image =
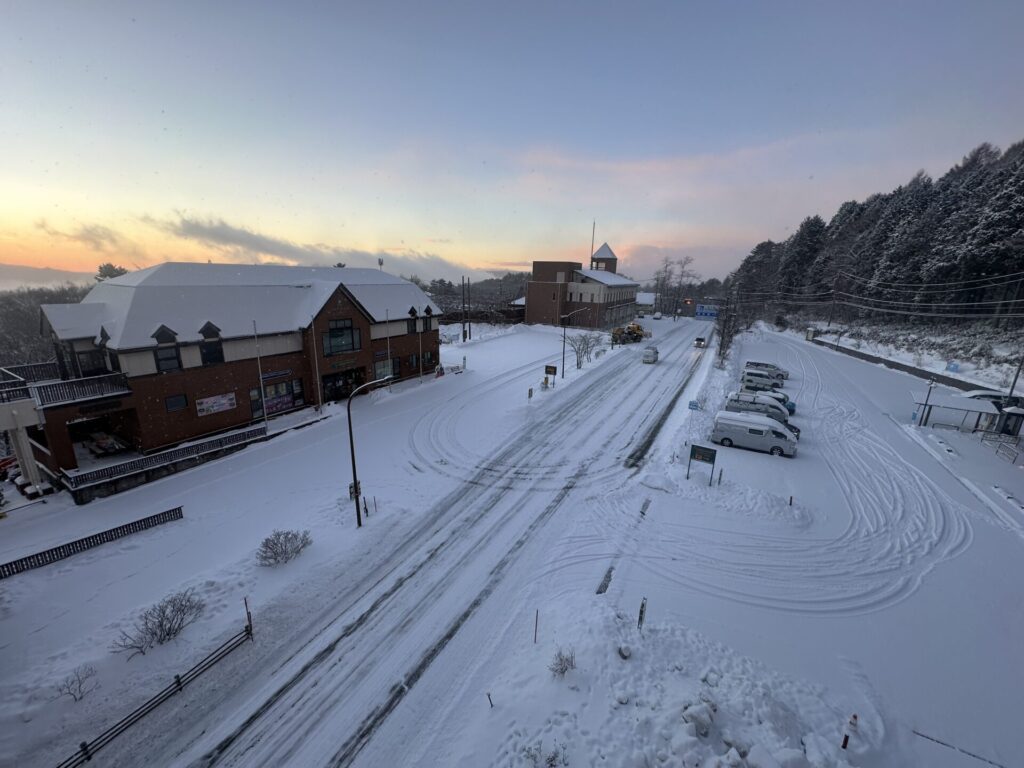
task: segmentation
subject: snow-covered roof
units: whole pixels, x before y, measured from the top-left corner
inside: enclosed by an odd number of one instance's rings
[[[153,334],[163,325],[175,333],[179,342],[201,341],[200,329],[212,322],[223,339],[252,335],[254,320],[260,335],[294,331],[307,326],[339,286],[343,286],[374,322],[407,317],[410,307],[441,314],[441,310],[413,283],[379,270],[349,268],[214,264],[170,262],[105,280],[94,287],[79,305],[44,305],[43,312],[59,339],[100,338],[104,331],[111,349],[129,349],[156,346]]]
[[[616,273],[603,270],[583,269],[579,269],[574,272],[586,279],[590,279],[608,286],[616,287],[637,286],[636,282]]]
[[[912,393],[915,405],[924,405],[927,400],[928,406],[976,413],[997,414],[999,411],[993,403],[987,400],[956,395],[948,395],[932,392],[930,396],[924,391]]]
[[[526,306],[526,297],[524,296],[511,301],[510,304],[512,306]]]
[[[657,295],[653,292],[636,292],[636,304],[645,305],[653,306]]]
[[[591,259],[618,259],[606,241],[593,255]]]

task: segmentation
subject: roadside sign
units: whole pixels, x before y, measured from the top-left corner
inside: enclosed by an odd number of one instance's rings
[[[719,309],[718,305],[697,304],[695,307],[695,317],[703,319],[713,319],[717,318]]]
[[[553,365],[545,365],[545,375],[550,376],[557,376],[557,366]]]
[[[693,461],[697,461],[707,463],[714,464],[716,459],[716,449],[695,445],[691,445],[690,458]]]
[[[690,451],[690,455],[687,467],[687,472],[686,479],[689,479],[690,473],[690,468],[693,461],[712,464],[711,476],[709,479],[709,486],[712,485],[717,454],[717,450],[712,448],[692,444]]]
[[[695,400],[690,400],[688,404],[689,410],[700,410],[700,404]]]

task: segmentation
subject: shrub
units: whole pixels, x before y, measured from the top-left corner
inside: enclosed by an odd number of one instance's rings
[[[99,686],[93,679],[97,674],[95,668],[90,665],[80,665],[60,683],[55,686],[58,697],[65,696],[70,696],[76,703]]]
[[[555,677],[563,677],[568,671],[576,668],[575,655],[572,647],[566,651],[560,648],[556,652],[556,653],[549,667],[549,669]]]
[[[566,745],[556,742],[550,752],[545,752],[540,741],[534,746],[529,746],[524,748],[523,752],[524,756],[530,763],[533,768],[557,768],[557,766],[568,766],[569,764]]]
[[[154,646],[164,644],[178,635],[184,628],[198,619],[202,614],[205,607],[204,601],[191,589],[173,594],[146,610],[129,631],[122,630],[120,635],[113,643],[111,649],[115,653],[130,652],[129,660],[136,655],[143,655]]]
[[[272,566],[288,562],[300,554],[302,550],[312,543],[312,539],[308,530],[302,531],[289,531],[275,530],[272,534],[263,540],[257,553],[257,558],[260,565],[267,566]]]

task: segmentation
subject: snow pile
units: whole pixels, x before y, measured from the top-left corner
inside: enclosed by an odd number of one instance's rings
[[[557,678],[548,671],[547,662],[554,650],[553,645],[528,646],[505,666],[491,687],[495,707],[479,719],[492,721],[483,730],[502,730],[495,751],[488,759],[485,745],[475,744],[475,754],[465,754],[459,763],[465,765],[489,759],[493,766],[595,765],[640,766],[664,765],[709,768],[839,768],[852,765],[879,743],[883,735],[880,721],[860,722],[845,752],[840,745],[851,714],[819,687],[784,677],[686,627],[656,623],[637,631],[635,618],[612,612],[598,597],[593,605],[560,628],[562,644],[569,642],[575,650],[576,668]]]
[[[501,325],[473,322],[471,326],[472,330],[472,338],[467,340],[466,344],[483,341],[515,332],[524,328],[522,324],[512,325]],[[462,344],[462,323],[444,324],[439,327],[440,340],[444,344]]]

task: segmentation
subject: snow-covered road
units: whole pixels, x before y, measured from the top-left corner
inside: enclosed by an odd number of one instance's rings
[[[953,436],[908,428],[911,377],[830,352],[790,335],[758,331],[741,337],[730,365],[720,371],[692,348],[693,337],[710,335],[706,322],[650,322],[662,355],[658,365],[642,365],[639,345],[616,349],[527,401],[546,364],[560,363],[561,337],[556,329],[520,328],[499,337],[444,349],[450,364],[469,354],[470,373],[378,392],[354,405],[362,486],[380,499],[380,510],[356,533],[351,502],[338,496],[349,480],[343,413],[206,466],[77,510],[75,525],[183,503],[184,522],[10,581],[2,611],[3,725],[0,763],[24,764],[27,753],[50,763],[111,722],[238,627],[230,616],[244,593],[256,604],[256,643],[236,653],[103,752],[104,765],[527,765],[524,749],[544,735],[560,735],[576,763],[644,764],[665,756],[718,754],[715,740],[678,741],[678,708],[713,694],[718,700],[730,740],[756,741],[779,755],[796,748],[816,765],[834,765],[839,730],[853,710],[861,716],[861,734],[846,757],[861,766],[972,766],[971,757],[912,735],[916,729],[1008,766],[1018,763],[1024,744],[1014,726],[1024,680],[1015,653],[1021,632],[1024,514],[1011,501],[1024,496],[1021,480]],[[735,449],[719,449],[722,483],[709,485],[706,465],[685,480],[688,442],[707,443],[711,415],[736,382],[736,366],[744,358],[770,359],[792,370],[785,390],[796,401],[801,450],[793,461]],[[126,664],[103,647],[134,606],[143,606],[182,584],[196,586],[215,610],[179,641]],[[98,664],[104,684],[87,709],[42,698],[48,675],[81,659]],[[252,550],[270,526],[311,527],[316,544],[296,562],[270,572],[252,564]],[[584,672],[569,688],[553,688],[545,665],[561,645],[578,647]],[[654,648],[705,658],[717,688],[697,669],[673,688],[658,679],[688,669],[688,658],[669,663]],[[61,510],[49,508],[11,528],[39,541]],[[649,637],[628,629],[642,597],[648,599]],[[615,642],[635,644],[636,667],[619,669]],[[787,680],[715,644],[716,639],[783,672]],[[620,706],[623,700],[651,706],[643,718]],[[689,398],[705,402],[702,412],[686,409]],[[660,706],[663,726],[649,719]]]
[[[427,511],[415,537],[410,537],[387,561],[388,577],[368,577],[374,583],[328,627],[317,632],[318,640],[269,678],[259,696],[241,703],[234,717],[221,710],[222,722],[217,729],[209,729],[182,761],[202,765],[351,764],[406,695],[434,663],[458,668],[462,658],[440,658],[450,640],[470,621],[505,578],[514,578],[520,553],[534,541],[552,515],[573,508],[576,495],[596,486],[616,487],[622,482],[622,463],[634,441],[684,383],[685,376],[700,356],[691,346],[701,324],[683,323],[668,327],[660,342],[662,361],[654,366],[641,365],[634,349],[614,356],[558,399],[536,404],[525,424],[490,456],[475,455],[459,439],[476,415],[474,404],[490,408],[487,390],[499,383],[486,381],[418,420],[408,440],[412,455],[425,465],[438,463],[461,484]],[[641,407],[621,407],[625,398]]]

